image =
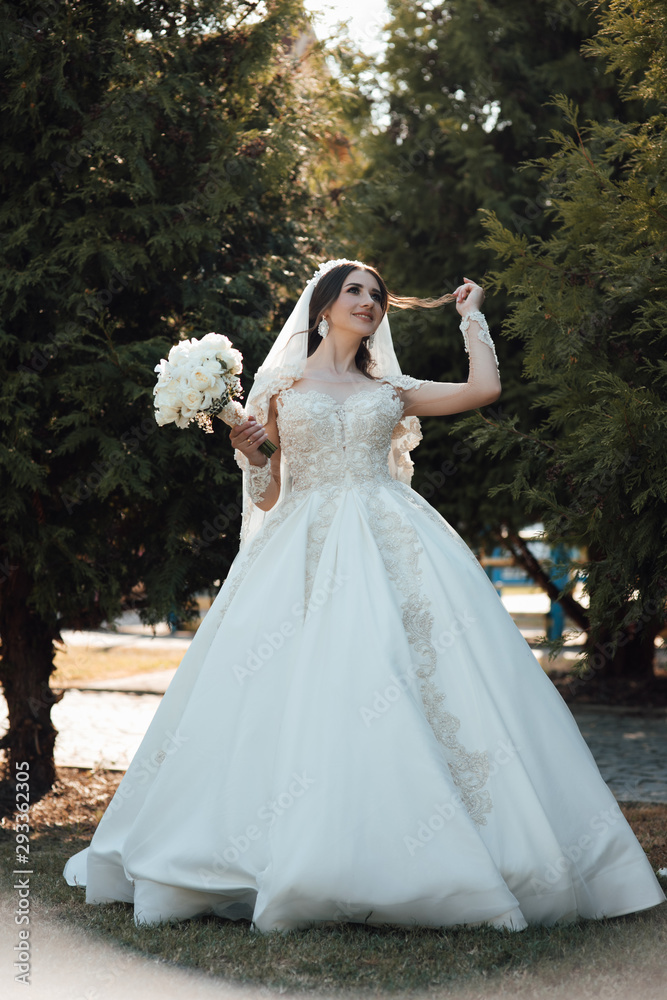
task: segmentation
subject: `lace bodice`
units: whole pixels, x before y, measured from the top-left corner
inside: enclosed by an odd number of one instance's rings
[[[269,363],[258,371],[248,399],[248,411],[260,424],[267,425],[272,400],[276,400],[277,428],[281,443],[280,496],[276,501],[273,465],[251,466],[246,456],[237,451],[236,459],[244,472],[244,513],[241,540],[243,545],[263,525],[264,515],[293,492],[298,496],[311,489],[333,490],[398,481],[410,485],[413,468],[410,452],[422,438],[418,415],[446,415],[473,409],[497,398],[500,384],[495,353],[483,314],[475,310],[462,317],[461,328],[469,358],[469,377],[465,383],[430,382],[397,373],[387,374],[344,397],[333,398],[342,389],[337,382],[334,394],[308,384],[322,380],[306,375],[306,360],[282,365]],[[469,326],[475,320],[478,336],[470,336]]]
[[[393,433],[402,415],[403,405],[394,385],[387,382],[380,383],[353,393],[340,403],[327,393],[313,389],[285,388],[278,394],[278,422],[281,444],[292,478],[292,491],[302,491],[321,487],[348,486],[386,482],[391,479],[388,464],[388,456]],[[410,379],[411,385],[418,385],[418,380]]]

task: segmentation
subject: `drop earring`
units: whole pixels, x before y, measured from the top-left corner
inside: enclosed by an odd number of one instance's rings
[[[374,334],[371,334],[368,339],[368,341],[367,345],[369,349],[369,351],[372,347],[374,342]]]
[[[318,333],[322,339],[326,338],[329,332],[329,325],[326,318],[322,317],[318,326]]]

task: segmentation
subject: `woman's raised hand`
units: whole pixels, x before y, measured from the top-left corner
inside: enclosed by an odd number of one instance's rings
[[[463,316],[472,311],[481,309],[484,299],[484,292],[483,288],[470,279],[464,277],[464,283],[456,288],[453,294],[456,296],[456,308],[460,315]]]
[[[261,466],[265,464],[267,460],[265,456],[258,451],[261,444],[269,438],[263,425],[259,424],[253,416],[249,416],[246,421],[231,428],[229,436],[232,446],[242,452],[253,465]]]

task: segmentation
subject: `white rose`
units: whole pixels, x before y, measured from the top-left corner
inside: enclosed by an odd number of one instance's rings
[[[188,363],[190,364],[199,365],[205,362],[209,354],[207,350],[200,347],[201,346],[193,342],[193,346],[188,355]]]
[[[169,361],[165,359],[161,359],[159,363],[155,366],[154,370],[158,375],[159,378],[167,378],[171,376],[171,366]]]
[[[180,412],[177,407],[161,406],[155,411],[155,418],[158,425],[163,426],[168,423],[175,422],[178,417]]]
[[[157,385],[154,390],[155,402],[156,407],[165,405],[172,406],[176,406],[179,404],[182,392],[177,382],[172,381],[163,385]]]
[[[177,368],[175,377],[181,388],[181,392],[185,392],[189,386],[190,388],[190,373],[198,367],[197,362],[188,358]]]
[[[168,357],[169,362],[174,368],[179,368],[188,363],[192,347],[192,342],[188,340],[184,340],[173,346],[170,351]]]
[[[156,384],[156,388],[161,390],[178,384],[178,379],[169,373],[170,374],[161,374],[158,378]]]
[[[217,382],[215,374],[202,365],[189,370],[188,379],[188,383],[192,388],[196,388],[203,392],[216,387]]]
[[[173,381],[171,375],[162,373],[158,377],[156,384],[155,389],[158,389],[166,386]]]
[[[193,415],[201,409],[202,394],[199,390],[192,388],[187,388],[182,394],[181,398],[182,406],[182,410],[184,414],[188,411],[191,411]]]
[[[186,386],[190,370],[194,367],[189,361],[185,361],[183,364],[174,370],[170,381],[176,386],[181,388],[181,391]]]
[[[231,348],[230,349],[216,352],[216,356],[224,365],[226,369],[234,374],[240,374],[242,370],[242,355],[238,350]]]
[[[201,367],[215,377],[219,377],[224,374],[220,363],[215,357],[210,359],[207,359],[202,362]]]
[[[231,347],[231,341],[225,336],[212,332],[202,337],[200,343],[206,346],[212,353],[216,353],[220,350]]]
[[[220,397],[220,393],[218,391],[209,389],[204,391],[202,395],[202,400],[201,409],[205,410],[211,405],[213,401],[218,399]]]

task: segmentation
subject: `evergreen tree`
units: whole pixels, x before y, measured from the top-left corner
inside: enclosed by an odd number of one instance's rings
[[[167,0],[46,0],[37,7],[24,1],[0,4],[3,139],[0,147],[2,247],[0,294],[1,445],[0,556],[0,677],[9,708],[9,730],[2,740],[12,777],[17,761],[29,763],[33,795],[50,787],[54,777],[51,672],[61,629],[93,628],[131,607],[153,624],[173,610],[187,615],[194,594],[223,578],[238,546],[239,476],[223,424],[210,437],[197,429],[158,428],[152,413],[153,367],[178,338],[225,332],[242,351],[250,375],[265,353],[291,290],[299,287],[304,261],[319,250],[317,233],[326,208],[308,180],[335,117],[322,102],[322,85],[294,45],[306,27],[298,0],[203,0],[196,4]]]
[[[642,0],[634,4],[613,0],[600,7],[601,29],[585,50],[619,73],[626,97],[644,104],[643,122],[631,127],[617,120],[580,124],[581,112],[563,95],[553,104],[563,116],[563,130],[552,133],[552,153],[533,163],[549,196],[553,233],[547,238],[517,234],[496,215],[489,216],[487,246],[499,261],[493,284],[511,291],[512,310],[504,328],[520,347],[526,375],[539,393],[540,411],[521,421],[493,422],[477,434],[494,455],[510,455],[514,464],[510,495],[543,521],[550,543],[584,547],[587,557],[582,572],[591,607],[580,608],[590,635],[581,676],[596,686],[618,679],[649,697],[655,686],[652,677],[655,637],[665,626],[667,587],[667,277],[665,266],[667,239],[667,16],[660,0]]]
[[[490,210],[516,235],[545,234],[551,224],[546,210],[550,193],[538,169],[518,170],[522,161],[548,153],[547,134],[560,123],[560,112],[549,103],[554,93],[562,92],[578,103],[586,117],[603,121],[613,116],[632,117],[634,106],[623,107],[614,76],[580,53],[581,44],[596,31],[592,5],[560,0],[483,0],[477,2],[391,0],[387,56],[374,78],[369,60],[344,52],[344,65],[351,78],[364,80],[370,106],[377,91],[388,109],[380,125],[372,126],[358,102],[352,102],[354,125],[363,135],[356,147],[364,161],[361,180],[346,188],[341,202],[342,234],[352,233],[348,250],[376,263],[392,288],[403,294],[438,295],[459,285],[464,273],[483,283],[494,258],[483,244],[482,208]],[[534,517],[523,503],[505,496],[489,497],[491,489],[508,478],[508,464],[490,463],[469,432],[456,421],[423,420],[424,439],[416,455],[414,485],[478,550],[503,544],[508,530],[514,535]],[[425,378],[456,380],[467,378],[467,362],[454,312],[396,313],[391,325],[403,371]],[[522,377],[520,353],[515,344],[500,340],[500,324],[507,311],[507,298],[497,290],[484,305],[498,348],[504,390],[500,401],[484,411],[483,419],[499,419],[528,414],[538,394]],[[539,569],[516,551],[531,573]]]

